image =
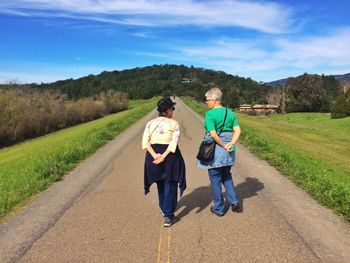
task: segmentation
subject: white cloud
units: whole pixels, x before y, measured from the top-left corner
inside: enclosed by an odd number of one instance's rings
[[[136,33],[132,33],[131,35],[136,37],[145,38],[149,38],[150,36],[148,33],[144,32],[134,32]]]
[[[256,47],[256,43],[251,43],[250,41],[238,39],[233,39],[224,38],[208,44],[210,45],[197,48],[199,47],[186,47],[181,49],[181,51],[185,56],[189,57],[212,58],[210,57],[225,59],[230,59],[232,58],[242,60],[261,59],[267,55],[265,50]]]
[[[279,58],[289,62],[297,66],[307,65],[311,66],[317,64],[328,64],[332,66],[350,65],[350,28],[341,29],[335,30],[335,32],[326,36],[315,36],[293,41],[283,40],[277,41],[278,52],[275,53],[276,58]]]
[[[0,4],[0,12],[16,15],[47,17],[55,16],[78,19],[87,19],[107,23],[114,23],[141,26],[170,26],[181,25],[242,27],[269,33],[281,33],[286,31],[290,27],[292,11],[285,6],[278,4],[266,2],[262,3],[260,2],[237,0],[230,0],[216,1],[212,0],[204,1],[182,0],[175,1],[153,0],[136,0],[132,1],[120,0],[82,0],[78,1],[62,0],[3,0]]]
[[[189,60],[196,61],[205,67],[221,70],[237,75],[249,77],[259,80],[267,81],[299,74],[306,72],[312,72],[321,74],[331,72],[350,72],[350,28],[345,28],[334,31],[334,33],[322,36],[315,36],[297,40],[293,40],[286,38],[278,38],[269,40],[255,39],[230,39],[226,38],[201,45],[203,46],[194,45],[176,49],[173,53],[180,53],[185,59]]]
[[[272,39],[243,39],[223,38],[202,44],[186,43],[177,44],[172,42],[169,46],[163,46],[161,51],[147,51],[131,52],[131,55],[144,59],[150,57],[167,61],[166,63],[184,63],[211,69],[222,70],[229,73],[245,77],[250,77],[256,80],[269,81],[290,76],[296,76],[304,73],[333,74],[350,73],[350,67],[350,28],[339,29],[325,35],[302,38],[301,36],[296,40],[289,37],[280,37]],[[69,78],[75,78],[92,74],[97,74],[105,70],[117,70],[112,66],[83,66],[65,65],[59,66],[43,64],[28,64],[20,63],[23,67],[19,69],[10,69],[0,66],[0,82],[4,83],[17,78],[21,82],[49,82]],[[151,64],[157,61],[146,59]],[[29,69],[41,69],[33,72]]]
[[[177,58],[176,54],[174,54],[171,52],[132,52],[132,54],[142,57],[152,57],[159,58],[168,59],[172,60]]]

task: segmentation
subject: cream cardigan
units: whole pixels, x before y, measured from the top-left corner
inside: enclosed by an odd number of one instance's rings
[[[178,122],[173,119],[168,118],[164,117],[158,117],[153,119],[147,123],[143,134],[142,143],[142,149],[147,149],[148,146],[152,144],[169,144],[167,150],[168,150],[174,153],[176,149],[180,135],[180,131]]]

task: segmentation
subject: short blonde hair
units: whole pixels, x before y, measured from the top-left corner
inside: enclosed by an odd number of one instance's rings
[[[205,93],[205,94],[206,99],[215,99],[219,101],[221,101],[222,97],[222,92],[219,88],[215,87],[216,88],[212,88]]]

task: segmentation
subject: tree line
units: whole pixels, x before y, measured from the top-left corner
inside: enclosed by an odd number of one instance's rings
[[[0,89],[0,147],[7,146],[24,140],[42,135],[81,123],[93,120],[128,108],[127,94],[112,90],[103,91],[92,97],[87,97],[74,100],[69,100],[66,95],[58,91],[40,91],[17,85],[16,88],[8,89]]]
[[[90,120],[127,108],[127,99],[146,99],[156,96],[168,96],[175,95],[192,97],[197,100],[203,100],[205,92],[210,88],[216,86],[220,87],[224,92],[223,104],[229,107],[236,108],[241,104],[263,104],[267,103],[280,105],[282,112],[332,112],[333,119],[350,115],[349,89],[342,91],[342,84],[332,76],[310,74],[306,73],[295,78],[289,78],[283,87],[279,86],[273,87],[265,83],[255,81],[251,79],[232,75],[224,72],[180,65],[173,65],[165,64],[112,72],[105,71],[97,75],[91,75],[77,79],[62,80],[51,83],[16,85],[0,85],[0,146],[8,145],[25,139],[34,137]]]
[[[282,112],[331,112],[331,117],[336,118],[345,117],[350,115],[349,111],[350,103],[350,94],[349,90],[344,90],[343,88],[346,84],[342,83],[335,79],[335,77],[322,75],[310,74],[306,73],[302,75],[294,78],[287,79],[284,86],[278,85],[269,92],[266,99],[273,104],[280,104]]]
[[[205,92],[210,88],[214,86],[220,86],[226,95],[224,99],[227,106],[236,107],[242,103],[262,103],[266,102],[266,95],[271,88],[267,85],[250,79],[231,75],[224,72],[180,65],[166,65],[156,65],[140,68],[119,71],[103,72],[97,75],[90,75],[83,78],[62,80],[51,83],[31,84],[26,86],[44,91],[49,90],[58,91],[66,95],[69,99],[74,100],[91,96],[110,89],[122,92],[127,93],[129,99],[148,99],[155,96],[169,96],[174,94],[193,97],[199,100],[203,100]],[[183,80],[188,78],[188,82]]]
[[[253,104],[260,104],[269,103],[281,105],[284,112],[330,112],[337,97],[342,94],[340,82],[333,76],[310,74],[306,73],[300,76],[288,79],[283,87],[279,86],[273,87],[265,83],[255,81],[249,78],[245,78],[228,74],[222,71],[218,71],[180,65],[174,65],[164,64],[119,71],[103,72],[97,75],[91,75],[77,79],[69,79],[47,84],[31,84],[28,86],[44,91],[50,90],[60,92],[67,95],[69,99],[74,100],[94,95],[107,90],[113,90],[127,93],[130,99],[147,99],[156,96],[169,96],[174,94],[186,96],[190,96],[197,100],[203,100],[205,92],[210,88],[214,86],[220,87],[224,93],[223,103],[227,106],[235,108],[244,103]]]

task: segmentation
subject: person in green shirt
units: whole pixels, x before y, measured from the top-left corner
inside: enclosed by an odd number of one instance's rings
[[[209,141],[213,139],[216,143],[214,157],[212,160],[207,163],[197,160],[197,164],[200,168],[207,169],[208,171],[210,182],[211,194],[214,206],[209,209],[214,214],[220,216],[224,216],[225,206],[221,188],[221,183],[225,187],[227,198],[233,212],[238,212],[240,208],[239,200],[235,191],[234,185],[230,171],[232,166],[234,165],[236,149],[236,144],[239,138],[241,131],[238,121],[234,113],[230,109],[223,107],[221,103],[222,93],[219,88],[212,88],[205,93],[206,101],[209,110],[207,112],[205,116],[204,127],[206,131],[206,134],[203,140]]]

